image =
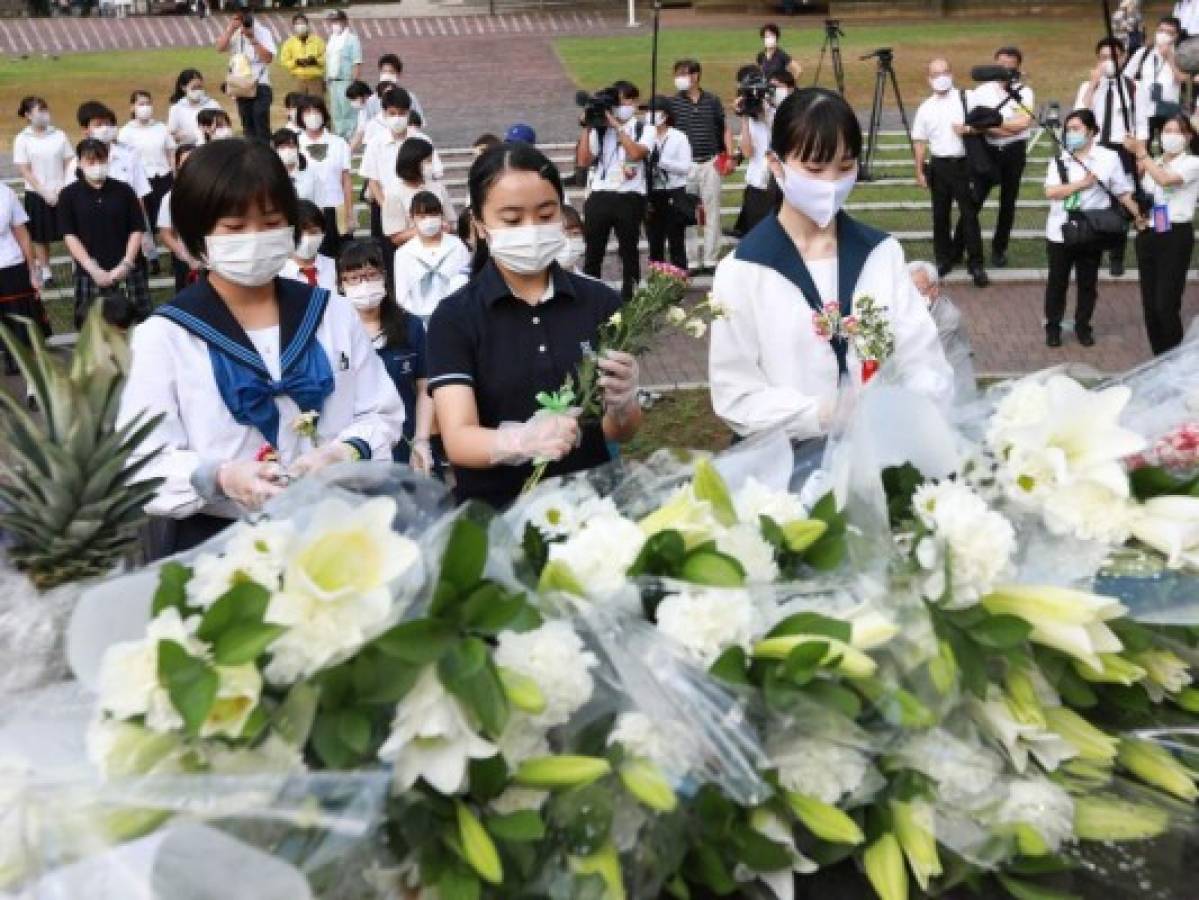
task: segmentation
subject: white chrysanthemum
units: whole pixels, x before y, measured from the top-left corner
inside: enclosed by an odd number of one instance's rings
[[[572,627],[564,621],[548,621],[535,630],[521,633],[508,630],[499,636],[494,656],[497,665],[529,678],[536,683],[546,702],[545,710],[531,718],[533,725],[545,730],[567,722],[574,713],[590,700],[595,684],[589,670],[598,664],[598,660],[585,646]]]
[[[953,609],[971,606],[1003,576],[1016,550],[1015,530],[1006,518],[993,510],[970,488],[957,482],[923,484],[913,496],[913,509],[923,524],[932,531],[936,542],[947,550],[950,576],[950,596],[946,605]],[[941,576],[944,570],[942,553],[926,539],[917,546],[917,557],[922,566]],[[925,587],[925,597],[938,601],[944,593],[944,578],[934,577]]]
[[[761,516],[767,516],[781,526],[790,522],[803,520],[808,517],[808,511],[798,496],[787,491],[775,491],[750,476],[736,493],[733,500],[738,520],[743,523],[758,524]]]
[[[788,740],[784,746],[773,749],[770,754],[772,763],[778,770],[779,783],[787,791],[813,798],[830,805],[835,804],[844,796],[854,793],[865,778],[871,767],[869,759],[864,753],[853,747],[820,738],[799,738]]]
[[[545,730],[534,725],[527,714],[515,712],[510,716],[503,733],[496,742],[499,751],[509,766],[514,768],[526,760],[551,755],[552,750],[546,737]]]
[[[672,719],[653,719],[638,710],[620,714],[608,739],[609,746],[620,744],[629,755],[651,761],[673,782],[679,782],[695,765],[696,748],[689,745],[690,738],[685,729]]]
[[[667,596],[659,605],[656,612],[658,630],[678,644],[693,661],[707,669],[728,647],[739,646],[748,650],[757,634],[758,620],[757,609],[750,595],[744,591],[694,588]]]
[[[908,768],[923,774],[937,783],[939,797],[947,803],[958,805],[989,790],[1005,766],[999,756],[974,741],[964,741],[944,730],[937,729],[913,734],[907,738],[894,754],[897,760]]]
[[[717,548],[720,552],[737,559],[745,570],[747,583],[754,584],[769,584],[777,579],[779,572],[774,556],[774,549],[763,537],[757,524],[738,524],[718,534],[716,540]]]
[[[564,492],[556,491],[547,493],[529,501],[527,505],[522,511],[523,523],[532,525],[540,531],[545,538],[551,540],[570,536],[578,529],[580,522],[577,512],[578,507],[573,498]]]
[[[1084,540],[1098,541],[1110,545],[1122,545],[1131,535],[1137,511],[1135,503],[1125,496],[1115,493],[1103,484],[1088,481],[1064,486],[1050,493],[1044,500],[1043,509],[1045,526],[1054,534],[1071,536]]]
[[[627,581],[627,572],[639,553],[646,536],[636,524],[621,516],[596,516],[583,524],[577,533],[563,542],[551,545],[548,559],[565,564],[589,597],[601,597],[614,593]]]
[[[193,574],[187,585],[187,594],[190,604],[207,608],[240,581],[252,581],[271,591],[278,589],[286,563],[288,553],[295,533],[291,522],[263,522],[255,525],[237,523],[230,530],[229,536],[220,555],[208,554],[198,557],[193,564]]]
[[[539,811],[550,795],[548,791],[513,785],[504,790],[500,795],[489,802],[492,811],[499,815],[510,815],[518,812]]]
[[[1030,778],[1010,781],[1005,785],[1005,794],[995,813],[996,825],[1013,825],[1022,824],[1032,827],[1041,837],[1049,849],[1049,853],[1055,853],[1073,835],[1074,805],[1070,795],[1062,788],[1045,778]]]

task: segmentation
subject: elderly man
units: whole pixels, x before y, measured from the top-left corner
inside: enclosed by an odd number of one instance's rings
[[[954,371],[955,403],[960,404],[973,400],[976,395],[976,383],[973,362],[973,351],[963,324],[961,313],[948,297],[943,294],[937,268],[924,260],[909,263],[908,270],[914,286],[927,303],[947,359]]]

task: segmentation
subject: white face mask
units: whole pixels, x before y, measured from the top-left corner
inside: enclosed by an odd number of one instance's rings
[[[636,114],[636,109],[633,105],[625,104],[618,107],[615,112],[615,115],[618,120],[622,122],[628,122]]]
[[[331,35],[336,36],[340,35],[344,31],[344,26],[339,22],[334,22],[329,24],[329,31]]]
[[[315,259],[319,252],[319,249],[324,240],[324,234],[302,234],[296,248],[295,255],[304,260],[310,261]]]
[[[303,122],[305,128],[310,131],[320,131],[324,126],[324,118],[322,114],[318,112],[310,112],[304,113]]]
[[[31,116],[31,123],[34,127],[41,128],[49,127],[51,120],[50,113],[46,110],[42,109],[38,109],[33,112]]]
[[[567,238],[566,244],[558,255],[556,260],[563,269],[572,270],[583,256],[585,251],[585,243],[582,237],[572,236]]]
[[[1116,76],[1116,64],[1110,60],[1106,60],[1102,62],[1101,70],[1103,77],[1112,78]]]
[[[1164,30],[1156,32],[1155,37],[1155,43],[1158,49],[1164,49],[1170,46],[1174,43],[1174,37],[1172,33]]]
[[[104,163],[93,163],[82,166],[82,171],[86,179],[90,182],[97,184],[101,183],[106,179],[108,172],[108,166]]]
[[[773,89],[773,98],[776,105],[781,105],[784,100],[790,95],[790,90],[786,87],[782,86],[778,86]]]
[[[386,296],[386,286],[384,280],[373,280],[353,285],[347,285],[344,289],[344,295],[357,310],[367,310],[377,308]]]
[[[197,104],[202,103],[206,97],[206,93],[203,87],[197,87],[193,88],[189,88],[186,93],[187,99],[191,102]]]
[[[429,238],[436,236],[442,232],[442,218],[434,216],[427,216],[416,219],[416,223],[417,231],[421,236]]]
[[[405,115],[393,115],[386,116],[384,120],[388,128],[395,134],[403,133],[408,127],[409,117]]]
[[[1161,143],[1162,149],[1165,153],[1173,155],[1181,153],[1187,148],[1188,141],[1185,135],[1174,133],[1164,133],[1161,137]]]
[[[772,34],[766,34],[763,39],[765,49],[773,49],[777,47],[778,40],[777,37]]]
[[[106,144],[110,144],[116,139],[116,127],[112,125],[95,126],[89,130],[92,137]]]
[[[151,104],[137,104],[134,108],[134,113],[136,120],[144,122],[148,121],[152,118],[153,110]]]
[[[666,117],[666,113],[661,111],[651,113],[647,113],[645,117],[645,124],[649,127],[665,126]]]
[[[364,109],[366,100],[353,100],[350,104],[353,109],[360,110]]]
[[[290,226],[266,231],[224,235],[210,235],[206,237],[206,262],[209,269],[226,280],[246,287],[257,287],[267,284],[278,275],[296,248],[294,232]]]
[[[430,162],[425,162],[421,164],[421,175],[423,180],[427,181],[433,178],[433,164]]]
[[[948,74],[942,74],[934,77],[930,79],[930,84],[935,93],[946,93],[953,88],[953,76]]]
[[[674,78],[674,85],[678,91],[683,92],[690,90],[692,82],[690,76],[681,75]]]
[[[309,24],[301,22],[295,24],[294,29],[296,35],[305,36],[309,33]]]
[[[545,271],[556,258],[566,244],[566,237],[561,221],[535,225],[494,228],[488,230],[487,241],[491,256],[503,267],[517,274],[530,275]]]
[[[398,82],[398,76],[394,73],[389,72],[379,73],[379,81],[393,84]]]
[[[228,139],[233,137],[234,135],[233,129],[229,126],[221,126],[214,129],[212,133],[212,140]]]
[[[783,191],[787,203],[822,228],[827,227],[841,209],[856,183],[858,173],[856,167],[854,172],[832,181],[817,178],[785,164],[782,168],[784,174]]]
[[[290,167],[297,165],[299,161],[299,154],[297,149],[290,147],[283,147],[278,150],[278,155],[285,166]]]

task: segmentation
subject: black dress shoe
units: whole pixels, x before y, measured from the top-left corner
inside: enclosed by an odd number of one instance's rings
[[[984,269],[980,267],[971,270],[970,273],[973,279],[974,285],[979,288],[983,288],[987,287],[991,284],[989,277]]]
[[[1082,346],[1090,347],[1095,345],[1095,341],[1093,331],[1090,327],[1076,327],[1076,335],[1079,342]]]
[[[1112,258],[1110,265],[1110,275],[1114,277],[1119,277],[1125,275],[1125,264],[1123,259]]]
[[[992,265],[996,268],[1006,268],[1008,264],[1008,260],[1006,253],[994,252],[992,256]]]
[[[944,264],[938,265],[937,269],[939,277],[943,278],[953,271],[954,265],[951,263]]]
[[[1058,348],[1062,346],[1062,341],[1060,329],[1047,329],[1046,334],[1046,346],[1053,348]]]

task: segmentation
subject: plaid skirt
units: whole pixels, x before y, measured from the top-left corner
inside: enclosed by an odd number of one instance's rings
[[[114,302],[124,299],[133,307],[135,321],[140,322],[149,316],[152,310],[152,304],[146,270],[140,267],[136,268],[124,279],[108,288],[101,288],[86,271],[76,265],[75,272],[75,290],[74,319],[76,328],[81,327],[93,303],[98,299],[102,301],[112,298]]]

